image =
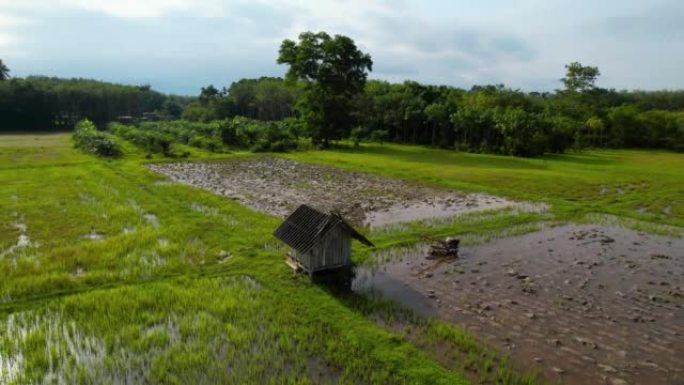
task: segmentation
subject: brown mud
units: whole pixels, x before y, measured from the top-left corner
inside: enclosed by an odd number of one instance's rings
[[[339,210],[354,223],[374,227],[418,220],[448,217],[467,212],[515,207],[525,211],[534,210],[543,211],[546,206],[512,201],[498,197],[482,194],[468,194],[455,191],[428,187],[366,173],[348,171],[336,168],[299,162],[287,159],[266,157],[252,157],[218,162],[194,162],[151,164],[146,167],[163,174],[175,181],[199,187],[237,200],[244,205],[259,211],[282,217],[287,215],[299,205],[305,203],[323,210]]]
[[[360,292],[389,293],[388,297],[397,300],[422,313],[436,312],[441,318],[464,326],[478,338],[510,354],[514,364],[521,369],[541,371],[548,379],[574,385],[585,384],[684,384],[684,239],[652,235],[622,228],[591,225],[566,225],[470,247],[462,247],[460,258],[453,260],[427,260],[427,247],[377,252],[378,261],[392,260],[379,268],[359,269],[362,279],[353,286]],[[411,295],[401,296],[405,293],[422,292],[422,298]]]

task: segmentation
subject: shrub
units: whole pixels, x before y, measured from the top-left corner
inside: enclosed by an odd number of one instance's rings
[[[166,155],[170,154],[173,138],[169,135],[159,131],[153,130],[142,130],[133,126],[129,126],[117,123],[113,123],[109,125],[109,130],[116,135],[121,137],[143,148],[152,153],[162,153]]]
[[[221,141],[218,138],[201,135],[196,135],[191,137],[190,141],[188,143],[189,146],[205,149],[212,152],[217,152],[221,149],[222,145]]]
[[[251,148],[251,151],[256,152],[264,152],[268,151],[273,152],[285,152],[297,148],[297,142],[288,130],[287,123],[279,122],[266,122],[256,125],[253,129],[257,139]]]
[[[375,130],[371,132],[370,136],[370,140],[374,142],[378,142],[382,144],[388,140],[389,136],[389,132],[386,130]]]
[[[102,157],[117,157],[121,155],[121,150],[117,143],[112,140],[106,133],[97,130],[94,124],[89,119],[84,119],[77,123],[73,136],[74,143],[75,147]]]
[[[351,132],[350,136],[353,141],[355,146],[359,146],[361,141],[363,140],[366,135],[366,133],[363,127],[357,126],[351,130]]]
[[[161,152],[165,154],[169,153],[172,142],[180,143],[214,152],[224,151],[225,146],[248,148],[256,152],[283,152],[297,148],[297,136],[302,127],[296,119],[287,119],[275,122],[267,122],[254,120],[242,117],[235,118],[205,123],[184,121],[146,122],[137,127],[114,123],[109,126],[111,132],[151,152]]]

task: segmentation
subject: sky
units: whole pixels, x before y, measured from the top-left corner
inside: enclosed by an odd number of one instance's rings
[[[620,89],[684,89],[684,1],[676,0],[349,0],[0,0],[0,58],[10,68],[12,76],[43,75],[66,77],[80,77],[134,84],[148,84],[163,92],[194,95],[205,85],[227,86],[242,77],[284,76],[287,67],[276,63],[278,49],[283,39],[295,39],[303,31],[323,31],[350,36],[361,50],[370,54],[374,63],[370,78],[399,82],[409,79],[432,84],[445,84],[466,88],[476,85],[504,83],[508,87],[530,91],[549,91],[560,88],[565,64],[575,61],[599,67],[602,74],[597,83],[600,87]]]

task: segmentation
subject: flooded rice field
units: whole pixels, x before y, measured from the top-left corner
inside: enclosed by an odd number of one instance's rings
[[[524,210],[544,210],[545,206],[520,203],[489,195],[464,193],[427,187],[365,173],[354,172],[332,167],[303,163],[287,159],[264,157],[252,157],[218,162],[195,162],[151,164],[146,167],[163,174],[175,181],[199,187],[237,200],[248,207],[276,216],[286,216],[299,205],[305,203],[324,210],[338,209],[353,222],[374,227],[417,220],[448,217],[467,212],[520,206]]]
[[[399,301],[422,314],[433,315],[461,324],[481,339],[511,354],[513,362],[523,368],[541,371],[548,378],[566,384],[684,384],[684,239],[652,235],[622,228],[593,225],[566,225],[463,249],[456,260],[427,260],[427,247],[378,252],[378,261],[391,261],[376,267],[360,267],[353,288],[362,293],[380,293]]]
[[[400,302],[425,317],[437,317],[465,326],[478,338],[510,354],[518,367],[542,372],[549,379],[570,385],[589,384],[684,384],[684,239],[653,235],[613,225],[564,225],[462,248],[458,259],[428,259],[427,246],[377,252],[374,266],[358,266],[351,289],[368,296],[380,296]],[[164,174],[174,181],[202,188],[234,199],[249,207],[272,215],[285,216],[301,204],[306,203],[325,210],[337,209],[357,224],[391,229],[393,224],[422,220],[440,220],[468,212],[509,208],[525,211],[543,212],[547,206],[514,201],[482,194],[469,194],[417,185],[400,180],[279,158],[252,157],[218,162],[148,164],[151,170]],[[192,210],[206,212],[206,207],[195,205]]]

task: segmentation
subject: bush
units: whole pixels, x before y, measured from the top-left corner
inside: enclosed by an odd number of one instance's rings
[[[527,112],[520,108],[506,108],[496,112],[494,116],[497,130],[503,139],[501,149],[502,154],[527,157],[538,156],[543,154],[549,146],[546,132],[544,132],[544,122],[535,114]],[[484,149],[483,152],[489,151]]]
[[[73,136],[74,143],[75,147],[102,157],[117,157],[121,155],[121,150],[117,143],[112,140],[106,133],[97,130],[97,129],[93,123],[87,119],[84,119],[77,123]]]
[[[359,146],[361,141],[365,138],[366,134],[365,128],[358,126],[351,130],[350,136],[353,141],[355,146],[357,147]]]
[[[374,142],[378,142],[382,144],[388,140],[389,136],[389,132],[386,130],[375,130],[371,132],[370,137],[369,139]]]
[[[171,146],[173,142],[173,138],[169,135],[155,130],[141,130],[133,126],[129,126],[117,123],[113,123],[109,125],[109,130],[116,135],[121,137],[145,149],[151,153],[161,153],[165,155],[169,155],[171,151]]]
[[[253,120],[242,117],[206,123],[183,121],[149,122],[143,123],[138,127],[114,123],[109,126],[111,132],[151,152],[168,154],[172,143],[180,143],[214,152],[221,152],[228,146],[243,148],[248,148],[256,152],[284,152],[297,148],[297,135],[301,127],[296,119],[287,119],[275,122],[268,122]]]
[[[257,125],[253,128],[257,138],[254,145],[251,147],[251,151],[256,152],[285,152],[297,148],[297,142],[293,136],[289,131],[288,127],[288,123],[278,122],[266,122]]]
[[[212,152],[218,152],[223,146],[221,142],[218,138],[201,135],[195,135],[194,137],[193,135],[187,144],[193,147],[205,149]]]

